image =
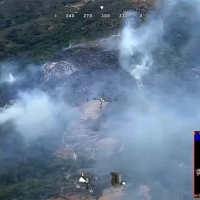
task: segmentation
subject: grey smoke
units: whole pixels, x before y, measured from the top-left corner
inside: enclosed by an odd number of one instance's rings
[[[0,84],[12,84],[19,81],[24,77],[22,76],[16,75],[15,70],[16,67],[15,64],[6,62],[2,63],[0,63]]]
[[[198,7],[198,1],[166,1],[158,4],[157,10],[149,13],[149,20],[139,27],[135,13],[130,13],[130,15],[122,28],[121,36],[119,46],[119,60],[121,67],[127,71],[137,81],[138,85],[143,85],[142,90],[138,90],[134,85],[126,85],[126,89],[119,85],[119,87],[128,100],[126,106],[113,106],[112,112],[105,119],[110,128],[106,132],[107,136],[114,137],[120,140],[124,143],[124,150],[120,156],[96,161],[96,168],[97,172],[103,172],[107,174],[111,171],[118,171],[124,175],[127,182],[134,183],[127,190],[124,200],[143,199],[139,189],[141,185],[149,185],[151,200],[156,200],[160,199],[165,200],[177,200],[181,199],[183,195],[188,194],[184,198],[188,200],[192,198],[192,134],[193,130],[200,129],[199,82],[198,78],[194,78],[193,68],[198,68],[194,75],[198,77],[198,70],[200,62],[199,57],[199,46],[200,46],[198,21],[200,22]],[[36,90],[29,92],[21,93],[14,104],[0,113],[0,123],[10,120],[14,121],[19,131],[28,137],[33,137],[48,133],[64,123],[79,118],[77,111],[66,103],[66,99],[52,100],[50,96],[43,92]],[[104,75],[99,74],[99,80],[96,76],[92,89],[91,94],[101,94],[103,85],[110,84],[116,81],[116,76],[105,77],[103,83],[99,81]],[[188,8],[191,12],[185,12]],[[64,89],[68,89],[66,84]],[[68,96],[72,95],[68,92]]]
[[[6,82],[10,83],[14,83],[16,80],[16,79],[10,72],[9,75],[7,79],[6,78]]]
[[[60,130],[61,126],[65,123],[67,124],[69,120],[73,120],[78,119],[78,111],[74,109],[61,99],[54,100],[46,93],[36,89],[30,92],[20,92],[17,98],[11,106],[7,108],[2,110],[0,114],[0,124],[3,124],[8,121],[12,121],[16,125],[17,131],[23,135],[26,139],[30,140],[34,140],[43,135],[47,135]]]
[[[150,189],[149,193],[151,200],[186,199],[192,199],[192,136],[193,130],[200,128],[199,121],[200,121],[199,91],[199,78],[195,79],[199,72],[199,40],[197,35],[199,35],[199,29],[198,25],[200,21],[198,7],[199,1],[180,1],[165,1],[158,3],[157,10],[149,13],[148,21],[141,26],[137,26],[137,19],[135,13],[128,13],[129,15],[125,21],[121,33],[121,38],[119,46],[119,59],[121,66],[141,84],[145,86],[142,90],[135,90],[130,84],[126,89],[129,101],[126,112],[122,110],[120,114],[116,115],[113,113],[108,116],[107,121],[111,126],[107,134],[115,137],[124,142],[124,150],[120,157],[113,158],[106,162],[99,161],[99,170],[106,171],[110,171],[114,170],[125,174],[127,180],[135,185],[127,190],[127,195],[122,199],[144,199],[139,192],[139,185],[147,185]],[[192,73],[194,67],[197,73]]]
[[[15,82],[20,80],[20,78],[18,77],[16,77],[10,72],[8,73],[1,74],[1,79],[0,83],[2,84],[6,83],[7,84],[13,84]]]
[[[157,47],[158,43],[158,42],[161,38],[163,34],[163,21],[160,19],[153,19],[144,24],[143,26],[137,27],[138,21],[138,15],[135,13],[130,11],[126,13],[127,17],[124,22],[124,26],[121,33],[121,39],[119,44],[120,60],[121,66],[132,75],[135,79],[140,80],[147,72],[148,74],[148,70],[153,64],[152,55],[152,51]]]

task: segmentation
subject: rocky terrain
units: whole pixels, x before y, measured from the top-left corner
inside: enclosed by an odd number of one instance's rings
[[[55,155],[62,159],[68,159],[70,158],[74,160],[85,159],[90,160],[101,159],[102,155],[105,159],[106,156],[116,155],[123,150],[123,143],[114,138],[109,137],[104,134],[101,137],[102,129],[104,133],[109,129],[109,125],[105,125],[100,118],[101,118],[101,114],[109,105],[105,102],[100,110],[99,107],[100,101],[91,100],[82,104],[78,107],[81,113],[81,120],[73,124],[68,125],[68,127],[65,131],[63,135],[62,142],[62,147],[55,151]],[[83,200],[88,199],[93,199],[91,195],[80,194],[78,198],[77,194],[77,190],[76,193],[71,194],[65,193],[65,196],[71,200],[79,198]],[[92,128],[90,124],[95,120],[96,121],[96,125],[98,128],[93,127]],[[91,169],[85,169],[82,171],[91,171]],[[82,170],[79,170],[78,174],[80,174]]]
[[[98,120],[100,113],[103,111],[99,109],[99,103],[94,101],[90,101],[92,102],[88,102],[81,106],[82,114],[82,121],[80,121],[72,125],[70,124],[68,128],[64,133],[62,141],[64,147],[56,151],[56,155],[62,158],[66,159],[71,156],[74,160],[79,159],[79,155],[81,157],[87,157],[87,159],[95,159],[99,152],[105,156],[108,155],[108,156],[113,153],[117,153],[121,151],[122,149],[122,144],[120,144],[120,142],[115,139],[106,137],[102,139],[99,134],[101,134],[101,128],[96,131],[90,127],[91,120],[95,120],[94,119]],[[105,133],[106,131],[105,126],[102,124],[98,124],[99,127],[103,126],[104,128]],[[106,105],[105,104],[102,108],[102,109],[106,109]],[[85,120],[88,120],[89,118],[89,123]],[[108,126],[107,129],[109,128]]]

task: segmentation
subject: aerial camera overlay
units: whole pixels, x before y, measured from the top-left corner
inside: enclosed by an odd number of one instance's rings
[[[196,198],[200,198],[200,178],[199,180],[200,172],[200,131],[194,131],[194,197]]]
[[[200,21],[200,1],[172,0],[75,0],[57,1],[49,0],[44,1],[38,0],[0,0],[0,200],[190,200],[199,195],[199,144],[197,131],[191,140],[191,133],[195,130],[200,130],[200,67],[200,29],[198,25]]]

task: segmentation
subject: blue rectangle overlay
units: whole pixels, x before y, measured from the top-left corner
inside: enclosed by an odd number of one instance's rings
[[[200,131],[194,131],[194,141],[196,141],[200,140]]]
[[[194,173],[194,175],[193,173],[194,179],[192,180],[194,180],[193,184],[194,188],[194,198],[200,198],[200,172],[199,174],[200,170],[200,131],[194,131],[194,143],[193,147],[194,145],[194,150],[193,154],[194,158],[194,166],[193,164],[194,170],[193,168]]]

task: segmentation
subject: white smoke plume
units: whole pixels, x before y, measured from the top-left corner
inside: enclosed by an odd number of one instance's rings
[[[106,122],[113,125],[108,134],[117,137],[119,140],[124,141],[124,150],[121,155],[115,158],[108,164],[108,161],[103,162],[104,164],[99,165],[99,170],[103,170],[110,171],[114,170],[125,174],[126,178],[134,184],[123,198],[125,200],[148,198],[154,200],[162,199],[164,200],[177,199],[187,200],[192,199],[192,138],[193,130],[200,129],[199,123],[200,117],[200,108],[198,100],[199,96],[199,79],[194,79],[198,74],[191,74],[192,68],[194,67],[199,69],[199,49],[200,41],[197,36],[200,32],[198,25],[200,21],[198,1],[182,1],[184,0],[170,1],[158,1],[156,11],[150,11],[147,21],[140,26],[138,24],[136,13],[132,12],[128,13],[121,31],[121,37],[119,47],[119,59],[121,67],[126,70],[129,74],[135,78],[139,86],[144,85],[144,89],[138,91],[130,85],[126,88],[127,96],[129,101],[127,110],[116,114],[110,114]],[[140,194],[139,185],[146,185],[149,189],[145,198]],[[146,77],[149,81],[147,85],[143,81]]]
[[[9,73],[8,77],[5,81],[9,83],[13,83],[17,80],[16,79],[12,74],[13,73]]]
[[[17,83],[17,84],[24,79],[25,79],[25,78],[24,74],[21,73],[20,75],[17,71],[17,69],[18,67],[16,63],[2,62],[4,63],[0,63],[0,84],[5,84],[12,85]]]
[[[158,43],[158,42],[162,36],[163,32],[163,23],[164,22],[159,19],[153,19],[138,28],[137,25],[138,21],[138,17],[136,13],[134,12],[127,12],[126,15],[127,16],[125,19],[124,26],[121,32],[121,38],[119,46],[120,54],[120,62],[121,66],[133,76],[136,80],[141,81],[142,77],[147,73],[148,73],[149,68],[153,65],[152,55],[152,51],[157,47]]]
[[[30,92],[20,92],[17,98],[11,106],[4,109],[0,112],[0,124],[3,124],[8,121],[13,121],[16,126],[18,132],[22,133],[27,139],[35,139],[43,135],[47,134],[51,134],[55,132],[60,129],[65,122],[67,126],[68,120],[75,120],[78,116],[78,112],[74,109],[68,105],[64,101],[60,100],[55,101],[50,98],[50,96],[43,92],[38,90],[34,90]]]

